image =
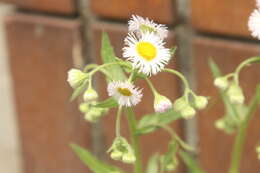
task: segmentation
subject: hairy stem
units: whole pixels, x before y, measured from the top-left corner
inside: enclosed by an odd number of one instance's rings
[[[135,173],[142,173],[142,163],[139,142],[139,136],[135,133],[136,129],[136,121],[134,113],[132,109],[131,108],[127,108],[127,117],[130,130],[131,140],[132,146],[134,150],[136,158],[136,163],[135,161],[134,167]]]

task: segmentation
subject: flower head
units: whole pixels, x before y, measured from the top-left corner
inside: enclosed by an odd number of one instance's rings
[[[139,72],[141,72],[147,75],[155,74],[161,71],[164,67],[169,61],[171,57],[170,50],[164,47],[165,42],[162,41],[159,37],[152,33],[144,33],[146,34],[142,34],[141,38],[139,40],[134,34],[130,34],[126,37],[125,41],[126,47],[123,48],[123,57],[128,59],[128,60],[132,62],[133,68],[139,69]]]
[[[84,92],[83,97],[84,101],[87,102],[96,101],[98,97],[98,93],[91,87],[90,87]]]
[[[147,33],[147,32],[156,34],[157,35],[162,39],[166,38],[168,34],[168,31],[166,26],[161,24],[157,24],[147,18],[144,18],[137,15],[132,15],[132,17],[130,21],[128,22],[129,28],[129,32],[131,32],[136,33],[139,38],[143,33]]]
[[[126,81],[127,82],[112,82],[108,84],[108,89],[107,87],[108,94],[116,99],[119,105],[129,107],[134,106],[140,102],[142,97],[142,95],[141,91],[132,84],[131,83]]]
[[[248,25],[250,32],[251,30],[251,35],[256,38],[259,39],[260,39],[260,10],[256,9],[257,10],[254,10],[251,14],[249,18]]]
[[[167,111],[172,108],[172,103],[167,97],[157,94],[156,96],[155,94],[154,106],[155,112],[162,113],[166,112]]]
[[[72,88],[76,88],[80,86],[84,80],[85,79],[87,78],[87,74],[82,72],[81,70],[76,69],[72,69],[68,71],[68,76],[67,80]]]

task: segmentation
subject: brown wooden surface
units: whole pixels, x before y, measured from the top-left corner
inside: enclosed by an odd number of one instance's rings
[[[45,12],[49,13],[62,14],[70,15],[75,13],[76,11],[76,1],[78,0],[0,0],[0,2],[4,2],[16,5],[17,6],[20,8],[29,10],[33,10]]]
[[[112,44],[115,48],[116,55],[119,57],[122,57],[122,53],[123,41],[127,33],[127,28],[125,25],[121,25],[105,23],[95,23],[93,26],[93,30],[96,48],[96,55],[99,59],[98,62],[100,62],[100,52],[99,54],[100,47],[101,31],[105,31],[109,34]],[[167,149],[167,144],[169,140],[169,135],[164,131],[160,130],[160,131],[142,137],[142,146],[141,151],[144,156],[145,163],[147,162],[148,157],[150,157],[152,153],[157,152],[164,153]],[[174,76],[166,74],[159,74],[153,78],[153,82],[160,92],[161,94],[165,95],[173,100],[179,95],[177,83],[176,79]],[[136,113],[139,120],[142,115],[149,113],[153,113],[153,97],[150,90],[144,82],[138,82],[137,86],[144,88],[143,91],[144,96],[141,103],[136,107]],[[114,110],[102,120],[102,124],[104,128],[105,143],[104,146],[107,150],[111,144],[115,136],[115,119],[116,111]],[[98,82],[98,88],[104,93],[103,96],[107,98],[106,90],[106,86],[104,82],[99,77]],[[122,133],[124,136],[128,136],[128,128],[125,115],[123,118]],[[171,46],[175,43],[174,38],[174,34],[172,31],[167,46]],[[172,127],[176,127],[175,128],[180,135],[181,133],[181,128],[180,123],[175,122]],[[171,62],[170,67],[174,67],[176,63],[177,58],[175,57]],[[127,165],[119,165],[127,168],[128,172],[132,172]],[[180,166],[178,173],[182,172],[182,167]],[[112,162],[117,164],[120,162]],[[147,166],[144,163],[143,167]]]
[[[141,16],[146,17],[162,23],[171,24],[175,21],[176,21],[176,1],[174,0],[141,0],[143,1],[135,0],[91,0],[91,6],[93,13],[101,17],[119,19],[129,19],[133,13],[134,14],[141,15]]]
[[[207,63],[211,56],[219,66],[224,74],[232,72],[239,63],[249,57],[259,55],[260,53],[259,45],[246,43],[241,43],[233,41],[213,39],[201,37],[197,37],[194,41],[194,59],[196,63],[198,91],[200,93],[211,97],[210,101],[213,103],[217,96],[217,89],[213,85],[213,80]],[[230,161],[231,148],[234,140],[234,138],[225,134],[225,133],[214,128],[214,124],[215,120],[220,118],[224,113],[222,104],[218,103],[209,110],[202,113],[199,117],[199,125],[198,123],[200,140],[199,145],[200,149],[199,158],[202,165],[206,172],[213,173],[227,173]],[[260,119],[259,115],[260,111],[258,110],[250,123],[250,127],[248,133],[248,139],[246,143],[245,151],[243,153],[241,169],[241,173],[258,173],[260,169],[260,165],[255,150],[256,145],[260,138],[259,127]],[[260,74],[259,65],[255,65],[243,70],[241,74],[241,84],[246,94],[247,101],[251,98],[255,90],[256,84],[260,82]]]
[[[22,152],[24,167],[26,173],[70,173],[75,172],[80,173],[87,172],[86,168],[74,154],[69,146],[70,142],[74,142],[85,146],[90,145],[90,137],[88,125],[81,117],[78,111],[76,103],[70,103],[69,98],[72,90],[66,82],[67,72],[73,66],[72,57],[72,49],[74,41],[77,41],[79,32],[79,22],[75,20],[58,19],[44,16],[16,14],[6,17],[6,28],[11,68],[18,120],[19,131],[22,147]]]
[[[237,36],[250,37],[250,32],[249,34],[247,23],[248,23],[248,19],[251,13],[256,7],[254,0],[229,0],[225,1],[213,0],[192,0],[192,23],[195,29],[205,32],[228,35]]]

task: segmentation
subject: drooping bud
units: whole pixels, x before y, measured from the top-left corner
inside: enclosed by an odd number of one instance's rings
[[[159,94],[157,94],[155,95],[154,104],[154,108],[155,112],[162,113],[166,112],[170,109],[172,108],[172,104],[170,100],[166,97]]]
[[[72,88],[76,88],[80,86],[85,79],[87,78],[87,74],[82,72],[81,70],[76,69],[72,69],[68,71],[68,76],[67,80]]]
[[[90,108],[89,103],[82,103],[79,105],[79,109],[81,113],[87,113],[89,110],[89,106]]]
[[[122,159],[123,153],[121,151],[115,150],[113,152],[112,151],[110,155],[112,159],[117,160],[121,160]]]
[[[243,92],[239,85],[235,83],[232,83],[227,92],[227,94],[231,103],[236,104],[243,104],[245,99],[244,94],[243,96]]]
[[[133,163],[137,160],[136,159],[135,155],[131,152],[129,153],[127,153],[123,155],[122,160],[124,163],[132,164]]]
[[[207,106],[208,102],[208,99],[206,97],[202,96],[197,96],[196,98],[195,96],[194,104],[195,108],[199,109],[199,110],[203,109]]]
[[[226,77],[217,77],[214,81],[214,85],[220,89],[224,90],[228,88],[227,87],[229,86],[229,83]]]
[[[89,102],[96,101],[98,97],[98,95],[96,91],[91,87],[89,87],[84,93],[83,98],[85,102]]]
[[[186,100],[185,97],[181,97],[179,98],[175,101],[173,105],[173,109],[178,112],[179,111],[183,110],[187,105],[189,105]]]
[[[189,119],[195,116],[196,112],[194,108],[188,105],[182,109],[181,112],[180,112],[183,117],[183,118],[188,119]]]
[[[256,151],[258,155],[258,159],[260,160],[260,147],[259,145],[256,149]]]

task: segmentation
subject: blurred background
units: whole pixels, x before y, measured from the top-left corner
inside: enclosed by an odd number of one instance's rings
[[[91,150],[98,157],[113,163],[105,153],[114,138],[114,117],[113,111],[99,123],[92,125],[84,121],[83,117],[78,111],[78,102],[69,103],[69,98],[73,90],[66,83],[67,71],[73,67],[81,68],[85,63],[100,62],[100,36],[103,31],[108,32],[117,54],[120,58],[123,40],[127,32],[127,21],[133,13],[167,25],[170,31],[170,35],[167,42],[168,46],[177,45],[179,50],[169,66],[183,72],[189,79],[193,87],[199,94],[212,97],[210,101],[215,105],[198,114],[194,119],[187,121],[179,121],[172,125],[179,134],[191,145],[198,150],[194,155],[198,160],[204,170],[210,173],[226,173],[228,168],[233,137],[215,129],[214,122],[224,114],[223,106],[217,99],[217,91],[212,85],[213,81],[208,65],[209,58],[213,58],[225,73],[231,72],[243,59],[260,54],[259,42],[253,39],[248,31],[247,24],[248,17],[255,7],[255,0],[142,0],[0,0],[0,129],[0,173],[86,173],[90,172],[70,150],[69,143],[74,142]],[[260,140],[260,116],[255,116],[251,124],[242,162],[241,173],[259,173],[260,165],[255,152],[255,146]],[[166,151],[169,137],[161,131],[143,137],[142,146],[145,162],[153,151],[160,152]],[[152,78],[161,93],[173,99],[181,96],[181,84],[179,80],[169,75],[160,74]],[[243,71],[241,78],[241,83],[248,99],[252,97],[256,85],[260,80],[260,72],[259,67],[253,66]],[[137,116],[152,112],[153,99],[146,85],[141,83],[137,85],[144,87],[145,96],[141,105],[137,107]],[[106,97],[105,90],[105,84],[102,78],[98,77],[95,84],[98,90],[103,93],[101,97]],[[189,173],[181,163],[177,173]],[[124,121],[123,134],[127,134],[127,126]]]

